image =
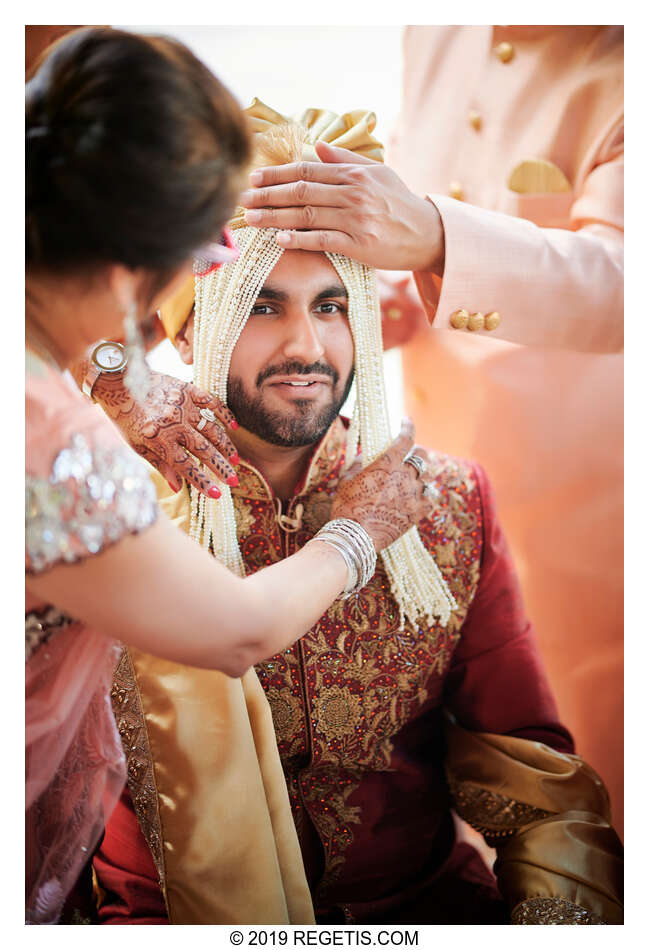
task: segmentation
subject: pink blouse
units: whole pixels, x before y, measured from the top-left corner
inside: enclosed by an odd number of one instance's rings
[[[92,852],[125,782],[125,762],[111,707],[109,691],[120,645],[30,593],[30,576],[98,553],[124,536],[147,528],[156,518],[156,494],[143,463],[123,442],[107,418],[59,374],[28,352],[26,379],[26,917],[28,923],[56,923],[67,895]]]

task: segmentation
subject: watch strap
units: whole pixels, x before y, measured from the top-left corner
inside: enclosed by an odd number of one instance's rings
[[[92,397],[92,391],[96,382],[102,371],[101,372],[100,368],[91,360],[85,377],[82,384],[82,392],[91,399]]]

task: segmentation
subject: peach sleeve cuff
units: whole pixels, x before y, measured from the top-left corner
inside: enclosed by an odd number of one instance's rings
[[[451,329],[451,315],[461,309],[485,315],[495,311],[501,316],[497,329],[472,331],[521,344],[573,349],[588,352],[614,352],[623,348],[623,235],[615,227],[593,220],[578,231],[538,226],[528,220],[484,209],[440,195],[428,195],[441,216],[445,235],[445,265],[442,279],[431,273],[417,272],[414,277],[428,319],[438,328]],[[472,332],[466,328],[454,332]]]

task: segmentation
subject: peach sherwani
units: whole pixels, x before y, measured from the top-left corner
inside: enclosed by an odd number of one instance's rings
[[[416,423],[419,440],[446,452],[477,458],[489,472],[562,715],[573,730],[581,753],[601,772],[611,792],[615,822],[621,827],[622,791],[622,450],[623,230],[623,31],[621,27],[410,27],[404,33],[404,103],[388,161],[416,193],[427,194],[439,210],[445,231],[446,259],[442,280],[428,274],[415,274],[418,291],[434,330],[421,329],[402,350],[407,406]],[[450,317],[458,310],[501,315],[496,330],[453,328]]]

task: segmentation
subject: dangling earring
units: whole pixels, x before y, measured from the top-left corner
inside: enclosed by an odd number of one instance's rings
[[[127,365],[124,380],[125,386],[137,402],[143,402],[147,397],[149,393],[151,382],[150,370],[146,361],[142,336],[137,320],[137,310],[136,303],[132,300],[129,304],[124,317],[125,345],[125,353],[127,360]]]

